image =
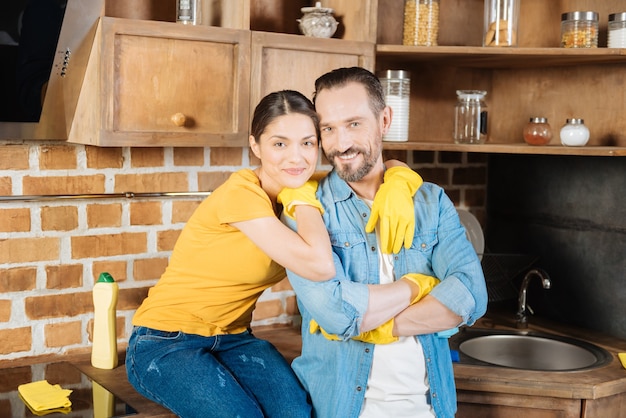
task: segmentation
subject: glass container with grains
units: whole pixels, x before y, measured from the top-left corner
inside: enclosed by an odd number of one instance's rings
[[[404,7],[403,45],[416,46],[438,46],[439,15],[439,0],[405,0]]]

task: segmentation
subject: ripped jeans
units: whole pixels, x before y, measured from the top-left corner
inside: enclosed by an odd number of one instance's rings
[[[207,337],[179,332],[165,332],[143,327],[135,327],[130,338],[126,358],[126,368],[129,381],[140,394],[166,407],[180,417],[188,418],[197,417],[252,418],[259,417],[302,418],[311,416],[311,407],[307,399],[307,395],[287,362],[271,343],[257,338],[247,331],[240,334]]]

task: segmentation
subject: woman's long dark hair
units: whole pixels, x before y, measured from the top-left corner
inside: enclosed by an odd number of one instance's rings
[[[268,94],[258,104],[255,109],[251,125],[251,134],[258,143],[261,136],[269,124],[278,117],[293,113],[298,113],[310,117],[314,124],[316,131],[316,136],[319,141],[320,135],[319,118],[311,101],[302,94],[296,91],[290,90],[283,90]]]

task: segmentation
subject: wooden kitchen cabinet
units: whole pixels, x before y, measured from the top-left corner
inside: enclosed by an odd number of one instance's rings
[[[77,110],[69,135],[69,142],[105,146],[247,146],[250,61],[250,38],[249,31],[202,26],[188,27],[174,23],[102,17],[99,24],[78,103]]]

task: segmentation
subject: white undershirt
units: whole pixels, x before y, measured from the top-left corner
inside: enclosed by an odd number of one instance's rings
[[[427,399],[427,394],[429,389],[423,352],[421,345],[416,337],[400,337],[398,341],[390,344],[377,344],[374,350],[372,367],[368,381],[364,403],[359,418],[379,418],[383,417],[406,418],[431,418],[435,416]],[[380,284],[394,282],[393,255],[381,253],[379,230],[377,226],[376,233],[379,249],[378,253],[380,269]],[[371,201],[363,200],[371,206]]]

